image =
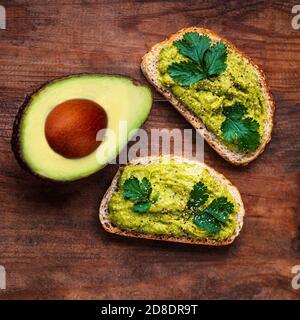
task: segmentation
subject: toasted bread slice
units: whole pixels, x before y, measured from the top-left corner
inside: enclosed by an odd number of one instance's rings
[[[141,238],[153,240],[158,240],[191,244],[195,244],[217,246],[223,246],[232,243],[237,236],[238,236],[243,225],[244,207],[240,194],[237,188],[227,179],[224,176],[205,164],[192,160],[185,159],[181,157],[173,156],[152,157],[147,157],[137,158],[128,164],[145,166],[151,163],[156,163],[164,159],[171,159],[179,163],[186,163],[195,164],[208,170],[211,175],[221,183],[224,184],[232,196],[238,207],[238,211],[235,216],[237,223],[236,229],[230,237],[222,241],[218,241],[211,238],[199,239],[194,239],[186,237],[176,237],[165,235],[157,235],[146,233],[133,232],[121,229],[113,224],[108,218],[109,210],[109,202],[113,194],[118,189],[118,181],[122,171],[122,168],[120,168],[113,179],[111,186],[109,187],[102,200],[100,205],[99,214],[100,221],[103,227],[107,232],[124,236],[129,237]]]
[[[233,45],[233,44],[209,30],[197,27],[189,27],[181,30],[167,39],[153,46],[152,49],[142,58],[141,68],[144,74],[149,81],[181,114],[203,137],[213,149],[214,149],[226,160],[235,165],[246,165],[255,159],[264,151],[266,144],[270,141],[272,132],[275,107],[274,100],[269,90],[264,73],[255,63],[240,50]],[[186,32],[197,32],[202,35],[206,35],[215,41],[222,41],[230,48],[242,56],[253,69],[256,74],[265,99],[267,109],[266,116],[266,120],[264,124],[264,133],[259,148],[254,152],[245,153],[236,151],[229,150],[211,131],[209,131],[201,120],[191,112],[182,104],[177,99],[168,88],[163,87],[159,81],[157,65],[159,55],[162,49],[176,40],[180,39]]]

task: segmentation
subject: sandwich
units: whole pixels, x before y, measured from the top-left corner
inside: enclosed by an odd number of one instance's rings
[[[264,150],[271,137],[275,106],[273,98],[269,90],[264,73],[252,60],[230,42],[217,35],[209,30],[196,27],[183,29],[161,42],[153,46],[149,52],[142,59],[141,68],[144,74],[149,81],[181,114],[197,131],[217,153],[233,165],[246,165],[258,157]]]
[[[206,164],[176,156],[160,156],[156,157],[144,157],[133,160],[125,166],[120,167],[100,204],[99,215],[101,224],[107,232],[128,237],[184,243],[218,246],[229,245],[238,236],[243,225],[244,207],[239,191],[229,180]]]

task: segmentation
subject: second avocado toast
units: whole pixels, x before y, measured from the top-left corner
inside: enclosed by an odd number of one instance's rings
[[[219,246],[232,243],[239,233],[243,225],[244,207],[239,191],[232,183],[221,174],[205,164],[175,156],[163,156],[161,157],[152,157],[138,158],[132,161],[125,167],[120,169],[115,176],[111,185],[102,200],[100,207],[100,221],[106,231],[125,236],[185,243],[201,244]],[[137,186],[139,181],[143,184],[149,183],[151,202],[150,207],[145,210],[135,210],[133,202],[141,204],[137,198],[132,199],[128,197],[127,183],[132,179],[137,179]],[[132,185],[129,191],[135,194],[142,191]]]

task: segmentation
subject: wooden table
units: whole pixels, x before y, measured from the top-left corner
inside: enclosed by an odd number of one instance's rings
[[[292,267],[300,262],[299,178],[300,174],[300,31],[293,30],[291,25],[293,1],[90,1],[86,0],[42,1],[1,0],[7,11],[7,30],[0,30],[0,164],[0,265],[5,266],[7,274],[7,289],[0,291],[0,299],[47,299],[51,298],[78,299],[105,298],[142,299],[146,298],[175,299],[300,299],[300,290],[291,289]],[[44,182],[22,171],[16,162],[10,148],[11,131],[15,114],[26,95],[45,82],[64,75],[84,72],[125,74],[146,83],[139,68],[141,57],[152,45],[183,27],[193,25],[204,26],[231,40],[249,54],[265,71],[277,105],[274,134],[272,141],[262,156],[246,168],[234,168],[219,157],[209,146],[205,144],[205,160],[235,183],[241,192],[246,208],[245,225],[240,236],[232,246],[221,248],[202,247],[127,239],[107,234],[101,229],[98,218],[98,205],[118,166],[111,165],[91,177],[77,182],[61,185]],[[158,93],[154,92],[155,101],[149,118],[143,128],[192,128]]]

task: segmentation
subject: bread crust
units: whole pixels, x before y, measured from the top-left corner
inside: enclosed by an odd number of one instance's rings
[[[210,30],[198,27],[191,27],[182,29],[165,40],[153,46],[149,52],[142,58],[141,68],[145,76],[148,80],[174,107],[187,120],[215,151],[227,161],[234,165],[241,166],[245,166],[258,157],[264,150],[270,140],[274,122],[275,103],[267,83],[266,78],[263,72],[248,56],[229,41],[219,36]],[[161,50],[166,46],[181,38],[186,32],[197,32],[208,36],[215,41],[222,41],[234,51],[240,54],[253,68],[258,78],[262,92],[263,92],[267,108],[267,115],[264,127],[264,136],[262,137],[262,141],[259,147],[255,152],[245,153],[230,150],[210,131],[206,127],[202,121],[177,100],[171,91],[161,85],[158,79],[157,61]]]
[[[205,164],[192,160],[185,159],[181,157],[170,155],[137,158],[131,161],[129,164],[136,165],[140,165],[144,166],[150,163],[155,163],[165,159],[173,159],[175,162],[184,163],[196,164],[208,170],[210,174],[220,182],[224,184],[233,197],[238,207],[238,211],[236,215],[237,226],[233,234],[227,240],[220,241],[208,238],[202,239],[194,239],[186,237],[175,237],[164,235],[157,235],[124,230],[114,225],[108,218],[109,210],[108,204],[113,194],[118,189],[118,181],[124,167],[120,167],[113,179],[101,202],[99,210],[99,218],[102,226],[106,231],[110,233],[128,237],[141,238],[152,240],[157,240],[189,244],[217,246],[222,246],[231,244],[239,234],[243,225],[243,220],[245,212],[243,202],[240,194],[237,188],[226,178],[222,174]]]

